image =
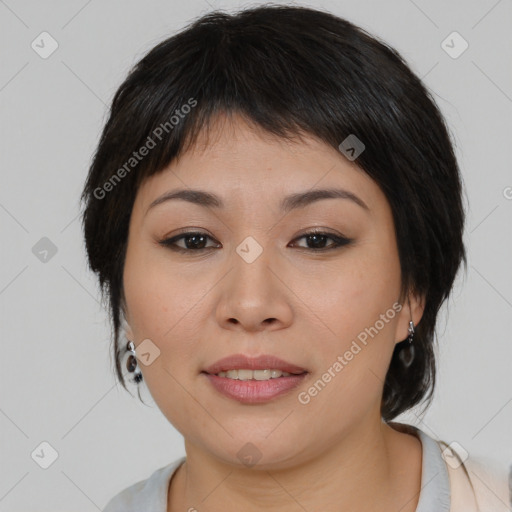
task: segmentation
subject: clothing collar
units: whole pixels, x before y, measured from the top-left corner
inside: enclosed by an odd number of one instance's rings
[[[415,512],[430,512],[434,510],[437,512],[449,512],[451,504],[451,493],[449,476],[445,461],[442,456],[442,451],[440,446],[437,441],[420,429],[412,425],[395,422],[390,422],[387,424],[394,429],[406,433],[414,435],[419,438],[422,445],[422,464],[421,489],[418,504]]]

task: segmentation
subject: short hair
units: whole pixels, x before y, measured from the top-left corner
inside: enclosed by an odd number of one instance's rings
[[[161,171],[195,143],[199,134],[221,115],[237,115],[271,135],[290,140],[307,133],[337,149],[349,135],[355,135],[366,147],[354,162],[380,187],[389,203],[393,217],[400,262],[402,298],[411,291],[425,298],[423,317],[415,329],[414,344],[417,353],[409,367],[401,363],[400,354],[408,342],[396,343],[383,388],[381,415],[386,422],[424,400],[432,400],[436,371],[434,347],[436,320],[441,305],[448,298],[461,262],[467,266],[463,237],[464,219],[461,178],[448,127],[432,96],[397,51],[353,23],[332,14],[307,7],[268,4],[230,14],[215,10],[193,21],[186,28],[156,45],[134,66],[116,92],[80,197],[84,207],[82,221],[89,267],[98,277],[103,299],[107,299],[112,326],[116,375],[127,390],[121,369],[119,339],[125,305],[122,279],[130,218],[137,191],[144,179]],[[133,152],[143,147],[150,148],[143,157],[136,158]]]

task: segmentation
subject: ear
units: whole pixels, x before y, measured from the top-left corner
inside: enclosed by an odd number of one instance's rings
[[[135,342],[134,337],[133,331],[130,325],[126,315],[125,316],[124,311],[121,316],[121,329],[126,339],[126,340]]]
[[[123,327],[125,338],[126,336],[126,340],[130,341],[134,341],[134,337],[133,332],[129,324],[125,323],[124,327]]]
[[[405,340],[408,336],[409,321],[412,320],[415,328],[419,323],[423,315],[425,304],[425,300],[424,296],[420,296],[411,292],[401,303],[402,307],[398,315],[398,319],[396,331],[395,343],[399,343]]]

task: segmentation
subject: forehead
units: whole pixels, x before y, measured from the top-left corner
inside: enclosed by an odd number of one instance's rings
[[[366,204],[378,202],[383,196],[375,182],[353,162],[349,161],[340,151],[325,143],[311,134],[301,134],[288,139],[271,134],[237,116],[230,117],[218,116],[207,129],[199,133],[192,146],[163,170],[147,179],[139,189],[136,202],[142,203],[147,208],[160,194],[173,189],[200,188],[223,198],[226,204],[253,202],[281,202],[283,196],[320,188],[342,188],[362,198]]]
[[[338,156],[338,152],[311,133],[299,132],[283,137],[268,132],[250,120],[236,114],[220,114],[211,120],[207,127],[198,133],[193,144],[182,157],[175,162],[179,164],[180,159],[185,158],[198,160],[244,158],[247,162],[247,155],[262,160],[269,157],[275,162],[285,158],[302,157],[314,154],[333,157]]]

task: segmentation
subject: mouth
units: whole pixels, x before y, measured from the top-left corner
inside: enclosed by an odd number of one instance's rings
[[[217,373],[211,374],[204,372],[214,376],[237,380],[246,381],[251,380],[262,381],[298,375],[302,375],[309,372],[304,371],[302,372],[288,372],[277,369],[265,369],[261,370],[241,369],[233,369],[225,371],[221,371]]]
[[[309,373],[307,369],[272,355],[265,354],[257,357],[250,357],[243,354],[234,354],[219,360],[204,369],[202,373],[228,378],[242,380],[267,380],[274,378],[287,377],[291,375],[299,375],[305,373]]]
[[[220,360],[205,369],[200,373],[205,375],[213,388],[223,395],[242,403],[255,404],[265,402],[287,393],[301,384],[309,373],[306,369],[273,356],[267,355],[251,358],[240,353]]]

